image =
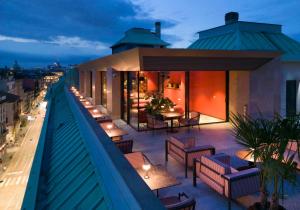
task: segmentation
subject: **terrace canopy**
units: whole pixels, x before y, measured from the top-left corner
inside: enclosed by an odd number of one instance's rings
[[[150,48],[135,48],[130,50],[129,50],[90,61],[79,65],[79,70],[85,70],[90,71],[94,70],[101,71],[105,71],[109,68],[112,68],[118,71],[176,71],[215,70],[254,70],[268,62],[274,58],[280,56],[279,51],[249,51],[227,50],[205,50],[183,49]]]

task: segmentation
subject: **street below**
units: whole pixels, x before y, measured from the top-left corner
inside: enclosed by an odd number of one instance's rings
[[[36,118],[30,123],[29,128],[22,141],[21,142],[20,147],[15,153],[7,166],[5,172],[1,175],[0,180],[0,210],[19,210],[21,207],[27,183],[29,176],[32,163],[38,142],[44,119],[45,113],[44,108],[41,104],[34,112],[32,116]]]

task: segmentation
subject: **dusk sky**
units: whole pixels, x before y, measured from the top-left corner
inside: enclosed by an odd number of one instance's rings
[[[124,31],[132,27],[144,27],[154,30],[154,22],[158,20],[162,22],[162,34],[165,41],[171,43],[170,47],[185,48],[197,39],[196,32],[224,24],[224,13],[231,11],[239,12],[241,21],[249,21],[282,24],[284,33],[300,42],[300,0],[294,0],[222,0],[212,0],[208,1],[196,0],[95,0],[0,0],[0,67],[5,65],[12,66],[14,60],[18,60],[21,66],[29,67],[44,66],[58,60],[65,65],[79,63],[111,53],[110,46],[123,36]]]

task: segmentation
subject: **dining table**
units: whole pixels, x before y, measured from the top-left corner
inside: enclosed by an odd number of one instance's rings
[[[158,195],[160,189],[166,188],[174,186],[181,184],[181,182],[175,177],[168,172],[164,166],[160,165],[156,165],[152,164],[148,158],[141,152],[132,152],[134,153],[129,153],[125,155],[126,158],[133,167],[136,170],[139,175],[152,191],[156,191],[156,195],[159,196],[159,193]],[[142,166],[146,163],[147,163],[151,165],[149,170],[146,173]]]
[[[121,140],[123,136],[128,135],[128,133],[127,131],[120,128],[112,122],[102,122],[104,123],[99,123],[99,124],[101,127],[112,140]]]

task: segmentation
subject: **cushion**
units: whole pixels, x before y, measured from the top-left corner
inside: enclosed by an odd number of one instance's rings
[[[214,154],[213,158],[225,164],[230,166],[231,164],[231,160],[230,162],[231,157],[228,155],[224,153],[220,153],[215,155]]]
[[[230,166],[225,164],[221,162],[216,159],[214,159],[214,156],[210,156],[203,155],[205,156],[201,156],[201,163],[216,172],[222,175],[223,174],[230,174],[231,172]]]

